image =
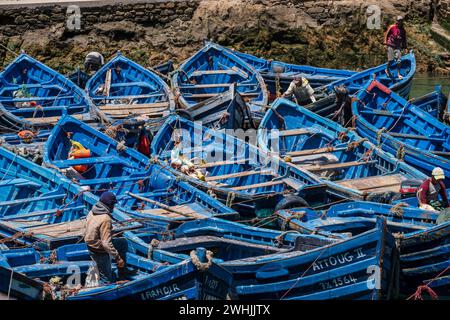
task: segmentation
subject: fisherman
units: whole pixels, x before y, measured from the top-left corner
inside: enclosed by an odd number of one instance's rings
[[[442,168],[437,167],[432,170],[432,177],[425,180],[418,189],[417,196],[420,208],[425,210],[436,211],[441,211],[445,209],[450,207],[448,199],[444,182],[445,174]],[[438,200],[440,194],[441,198],[441,201]]]
[[[98,52],[91,52],[86,56],[84,65],[87,72],[89,72],[93,73],[99,70],[102,65],[104,64],[104,57]]]
[[[91,259],[95,262],[98,272],[100,285],[105,285],[116,281],[115,277],[112,272],[111,257],[115,259],[117,265],[119,277],[126,272],[125,263],[127,248],[127,243],[125,238],[112,240],[112,221],[111,214],[117,201],[116,197],[113,193],[108,191],[102,194],[99,201],[93,206],[86,219],[86,229],[84,235],[84,240],[88,248]]]
[[[397,63],[398,73],[398,79],[404,79],[400,73],[401,67],[401,57],[402,55],[401,50],[404,49],[407,54],[407,40],[406,31],[404,27],[404,18],[398,15],[396,23],[390,26],[387,30],[385,34],[385,44],[387,47],[388,62],[387,64],[386,73],[390,78],[394,78],[390,70],[396,60]]]
[[[299,104],[303,103],[309,100],[312,103],[316,102],[316,98],[314,96],[314,89],[310,85],[307,79],[299,76],[295,76],[293,80],[290,84],[288,90],[281,96],[284,97],[289,98],[293,97],[296,103]]]

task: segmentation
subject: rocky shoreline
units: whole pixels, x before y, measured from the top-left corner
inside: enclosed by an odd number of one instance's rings
[[[432,72],[440,74],[450,74],[450,58],[445,46],[446,37],[432,36],[432,22],[439,23],[444,33],[449,32],[450,0],[415,1],[411,0],[377,1],[380,11],[380,29],[369,29],[366,22],[376,13],[367,9],[373,2],[365,1],[310,1],[288,0],[196,0],[192,1],[138,1],[97,6],[81,6],[81,29],[71,31],[67,26],[68,13],[65,5],[20,8],[16,6],[0,6],[0,44],[13,52],[24,50],[62,73],[67,73],[82,64],[85,53],[96,49],[109,58],[118,50],[147,67],[172,58],[177,64],[199,49],[206,38],[231,47],[260,56],[302,64],[335,68],[361,69],[382,63],[385,59],[385,49],[383,43],[383,31],[397,14],[406,15],[410,46],[416,52],[419,72]],[[6,65],[15,57],[12,53],[0,47],[0,65]]]

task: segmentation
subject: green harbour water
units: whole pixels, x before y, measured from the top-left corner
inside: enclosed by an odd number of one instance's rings
[[[413,85],[411,91],[410,97],[413,98],[419,97],[424,95],[435,90],[436,85],[441,85],[443,93],[448,97],[450,90],[450,75],[436,75],[424,73],[420,74],[417,73],[414,78]]]

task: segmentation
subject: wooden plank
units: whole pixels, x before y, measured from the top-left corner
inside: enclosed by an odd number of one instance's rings
[[[225,88],[229,87],[233,85],[233,83],[219,83],[217,84],[202,84],[182,85],[181,88],[183,89],[187,89],[196,88],[200,89],[207,88]],[[256,86],[259,84],[255,83],[237,83],[237,87],[243,87]]]
[[[113,104],[99,105],[98,108],[103,111],[105,111],[121,109],[125,108],[129,110],[132,109],[132,110],[141,109],[151,109],[156,108],[154,109],[168,108],[169,106],[169,102],[164,101],[166,102],[151,103],[139,104]]]
[[[43,117],[27,118],[23,118],[27,121],[29,121],[33,123],[57,123],[59,120],[61,116],[56,116],[52,117]],[[71,116],[79,120],[82,120],[83,118],[83,114],[76,114]]]
[[[399,174],[393,174],[395,175],[378,176],[368,177],[356,179],[351,179],[337,182],[339,185],[353,189],[356,189],[362,191],[374,191],[378,192],[379,190],[394,191],[399,191],[401,183],[405,179],[403,175]]]
[[[444,142],[444,139],[442,138],[432,137],[428,136],[418,135],[409,134],[392,132],[390,132],[386,133],[393,137],[398,138],[410,139],[421,140],[440,141]]]
[[[244,164],[250,161],[250,159],[242,159],[238,160],[234,160],[217,162],[202,164],[197,167],[201,168],[209,168],[219,166],[234,164]]]
[[[105,96],[109,96],[110,94],[111,83],[112,69],[108,69],[106,73],[105,83],[104,90],[104,94]]]
[[[268,170],[264,171],[258,170],[252,170],[254,171],[240,172],[235,173],[216,176],[214,176],[206,177],[205,181],[215,181],[228,179],[233,178],[249,176],[258,174],[259,175],[273,175],[273,173],[272,172]]]
[[[222,93],[210,93],[212,94],[207,93],[205,94],[185,94],[185,98],[204,99],[214,97]],[[243,97],[256,97],[261,93],[257,92],[259,93],[238,93]]]
[[[279,136],[284,137],[292,136],[303,135],[310,133],[311,132],[307,129],[293,129],[289,130],[285,130],[279,131]]]
[[[190,77],[196,77],[206,75],[218,75],[223,74],[232,75],[237,74],[242,75],[243,71],[239,72],[238,70],[228,69],[224,69],[226,70],[201,70],[195,71],[190,74]]]
[[[169,218],[181,218],[186,219],[186,216],[195,219],[205,218],[205,215],[200,214],[200,208],[197,208],[191,204],[183,205],[172,206],[171,208],[175,211],[183,213],[184,214],[180,214],[173,212],[161,208],[157,208],[142,210],[138,212],[145,214],[161,216]]]
[[[286,182],[282,179],[280,179],[280,180],[264,182],[265,183],[261,183],[249,185],[234,187],[231,188],[232,190],[239,191],[250,189],[254,189],[256,188],[273,186],[281,184],[283,184]]]
[[[74,236],[82,236],[84,232],[85,228],[85,219],[81,220],[75,220],[70,222],[66,222],[27,228],[27,231],[32,233],[36,235],[37,234],[45,235],[49,237],[54,238]]]
[[[322,147],[324,148],[311,149],[296,151],[287,152],[286,155],[288,155],[294,157],[319,154],[328,153],[336,151],[346,150],[346,148],[340,148],[326,147]],[[295,163],[294,161],[296,160],[292,159],[293,161],[291,162]]]
[[[347,168],[357,166],[366,165],[376,163],[376,161],[360,162],[362,161],[352,161],[350,162],[337,163],[322,165],[302,166],[303,169],[310,171],[321,171],[339,169]]]

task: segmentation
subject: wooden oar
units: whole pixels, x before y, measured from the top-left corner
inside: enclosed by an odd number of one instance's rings
[[[167,205],[151,199],[134,194],[130,192],[127,192],[127,194],[136,199],[143,201],[148,202],[157,206],[167,211],[181,215],[187,217],[192,218],[193,216],[177,210]]]

